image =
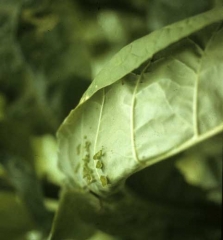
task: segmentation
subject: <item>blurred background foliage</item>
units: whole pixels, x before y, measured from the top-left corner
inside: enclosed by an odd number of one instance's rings
[[[38,0],[0,0],[0,238],[7,240],[40,240],[48,235],[54,214],[58,206],[59,192],[63,182],[63,176],[57,168],[57,149],[55,135],[57,129],[70,110],[74,108],[94,77],[111,57],[124,46],[134,40],[168,24],[172,23],[222,5],[222,0],[175,0],[171,1],[163,0],[125,0],[121,1],[103,0]],[[167,161],[151,167],[133,176],[128,180],[127,185],[142,198],[174,204],[200,204],[208,201],[216,206],[220,206],[222,199],[222,134],[202,144],[188,151],[174,158],[171,164]],[[118,239],[98,231],[92,239]],[[219,238],[219,232],[213,233]]]

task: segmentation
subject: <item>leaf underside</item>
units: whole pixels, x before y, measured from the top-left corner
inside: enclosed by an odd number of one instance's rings
[[[153,59],[148,59],[143,68],[139,68],[137,73],[130,72],[112,84],[100,89],[91,97],[76,108],[65,120],[58,132],[59,146],[59,166],[73,184],[83,189],[87,188],[101,196],[112,193],[117,186],[121,186],[121,182],[135,172],[161,160],[165,159],[201,141],[214,135],[223,130],[223,111],[222,107],[223,99],[223,51],[218,51],[223,48],[223,30],[220,23],[216,23],[194,34],[182,39],[154,55]],[[146,51],[143,44],[139,52]]]

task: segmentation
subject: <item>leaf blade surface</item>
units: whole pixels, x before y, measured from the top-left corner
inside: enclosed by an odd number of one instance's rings
[[[155,60],[148,64],[140,74],[130,73],[118,81],[99,90],[88,100],[77,107],[64,122],[58,133],[60,153],[59,151],[60,166],[64,173],[81,188],[86,188],[101,196],[112,193],[112,189],[121,186],[122,181],[135,172],[152,164],[169,157],[201,141],[214,135],[223,130],[223,114],[222,110],[223,94],[222,73],[223,65],[223,53],[217,49],[223,49],[222,40],[223,32],[220,24],[215,24],[209,29],[205,29],[198,33],[198,39],[206,39],[203,44],[194,41],[192,36],[183,39],[165,50]],[[96,160],[100,160],[102,167],[98,169]],[[80,146],[80,151],[75,150]],[[210,111],[213,116],[210,118]],[[172,53],[167,55],[168,51]]]

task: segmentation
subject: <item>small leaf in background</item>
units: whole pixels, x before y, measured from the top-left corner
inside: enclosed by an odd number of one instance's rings
[[[55,137],[51,135],[42,135],[44,136],[33,137],[32,142],[32,147],[34,151],[34,155],[35,159],[36,169],[38,176],[40,179],[47,178],[48,181],[53,183],[57,185],[62,185],[64,176],[58,168],[57,163],[57,145]]]
[[[86,240],[121,240],[120,238],[111,236],[100,231],[99,231],[97,232],[93,235],[93,236]]]
[[[160,28],[164,26],[191,16],[201,13],[210,9],[211,5],[214,5],[214,2],[218,2],[216,1],[206,0],[202,0],[194,2],[193,0],[180,0],[182,1],[175,0],[171,1],[163,0],[151,0],[148,5],[147,10],[148,8],[147,23],[151,31],[153,31]],[[151,4],[153,7],[149,7]]]
[[[191,185],[198,186],[203,189],[206,190],[208,199],[218,204],[222,204],[222,146],[223,142],[222,133],[212,138],[185,152],[184,156],[179,159],[176,163],[176,166],[184,176],[186,181]]]
[[[0,235],[1,239],[12,240],[18,240],[23,239],[23,240],[27,239],[28,240],[26,237],[27,232],[32,231],[34,231],[36,226],[32,219],[31,219],[27,210],[25,206],[19,201],[17,196],[15,194],[7,192],[1,191],[0,194]]]

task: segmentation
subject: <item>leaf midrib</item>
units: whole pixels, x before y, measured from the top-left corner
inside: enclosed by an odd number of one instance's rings
[[[101,123],[102,115],[105,103],[105,90],[104,88],[100,91],[102,91],[102,100],[100,110],[98,121],[97,132],[96,130],[96,135],[94,143],[93,152],[93,156],[96,152],[96,149],[99,135],[100,127],[101,127]],[[99,176],[98,170],[99,169],[95,168],[96,169],[96,173],[98,177],[99,180],[100,178],[100,174]]]

